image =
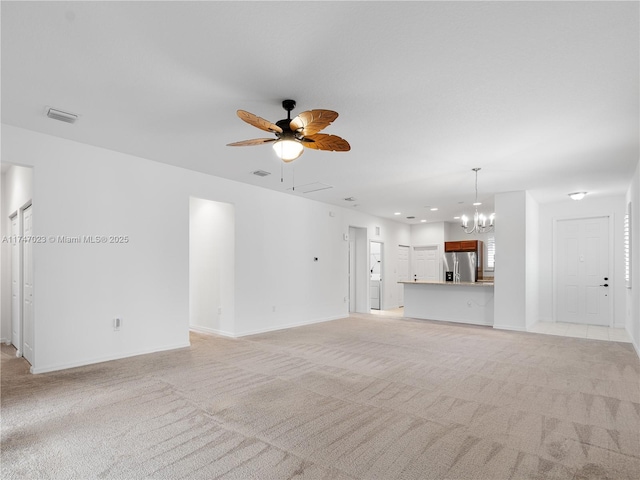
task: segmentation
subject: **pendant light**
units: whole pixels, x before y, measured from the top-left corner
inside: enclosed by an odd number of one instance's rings
[[[473,225],[469,228],[469,219],[465,214],[461,218],[461,226],[466,234],[481,233],[487,233],[494,230],[495,213],[490,214],[489,217],[483,214],[478,212],[478,206],[482,205],[478,200],[478,172],[482,168],[477,167],[472,169],[475,173],[475,201],[473,204],[475,208],[475,212],[473,218]],[[487,220],[489,224],[487,227]]]

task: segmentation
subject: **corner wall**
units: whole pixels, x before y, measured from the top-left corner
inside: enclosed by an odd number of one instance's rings
[[[632,217],[631,222],[632,226],[631,239],[631,274],[632,284],[630,289],[626,288],[624,294],[626,303],[625,322],[625,327],[632,340],[635,350],[640,358],[640,162],[639,162],[632,177],[630,185],[625,198],[625,207],[628,202],[632,202]]]
[[[494,328],[499,329],[525,331],[527,323],[526,319],[527,315],[526,236],[527,193],[523,191],[496,194],[495,198],[496,225],[495,230],[496,252],[494,291]]]
[[[49,371],[189,345],[189,197],[233,204],[235,211],[235,304],[232,335],[237,336],[346,317],[348,313],[348,243],[344,239],[350,225],[366,227],[370,238],[385,242],[385,308],[394,305],[394,289],[386,287],[393,281],[398,244],[409,242],[409,226],[317,202],[310,199],[256,187],[176,167],[3,124],[1,145],[3,162],[34,166],[34,234],[72,239],[98,235],[123,239],[116,243],[70,243],[61,241],[34,246],[35,283],[35,373]],[[123,328],[114,332],[113,317],[123,318]],[[381,226],[382,236],[375,236],[375,226]]]

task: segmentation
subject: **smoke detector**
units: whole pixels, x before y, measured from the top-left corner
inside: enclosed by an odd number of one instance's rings
[[[48,107],[47,106],[46,114],[49,118],[72,124],[76,122],[79,117],[79,115]]]

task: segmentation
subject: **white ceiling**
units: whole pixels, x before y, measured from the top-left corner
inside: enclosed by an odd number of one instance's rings
[[[623,195],[640,156],[639,2],[153,2],[2,2],[2,122],[239,181],[356,209],[386,218],[447,220],[469,208],[474,199],[474,167],[479,167],[479,197],[491,210],[494,193],[527,189],[540,202],[564,201],[568,192],[585,190],[594,196]],[[324,131],[348,139],[353,150],[344,153],[307,150],[301,158],[284,168],[284,183],[281,179],[281,165],[269,146],[227,147],[228,142],[270,136],[238,119],[236,109],[243,109],[274,122],[287,116],[280,103],[288,97],[298,101],[293,114],[313,108],[335,109],[341,116]],[[46,105],[81,115],[75,126],[49,119],[44,114]],[[319,182],[334,187],[307,194],[289,189],[295,185]],[[259,169],[273,173],[263,179],[250,173]],[[357,207],[342,199],[355,196]]]

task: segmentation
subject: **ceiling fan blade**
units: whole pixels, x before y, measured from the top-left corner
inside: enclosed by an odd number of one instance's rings
[[[268,121],[249,112],[242,110],[238,110],[237,113],[238,117],[244,121],[249,124],[265,131],[276,133],[282,133],[283,131],[280,127]]]
[[[236,142],[227,144],[227,146],[251,146],[260,145],[276,141],[276,139],[274,138],[257,138],[259,139],[254,139]]]
[[[304,136],[314,135],[328,126],[338,117],[338,113],[330,110],[318,109],[307,111],[301,113],[290,122],[290,127],[292,131],[300,133]]]
[[[335,135],[323,134],[317,134],[315,135],[306,136],[301,142],[304,147],[314,149],[332,151],[350,151],[350,146],[348,142],[340,137]]]

